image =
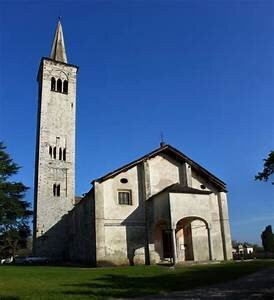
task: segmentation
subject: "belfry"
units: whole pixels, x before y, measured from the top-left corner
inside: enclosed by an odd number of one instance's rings
[[[68,63],[67,58],[62,27],[59,19],[56,29],[50,55],[50,57],[42,57],[37,77],[38,85],[38,116],[36,150],[35,186],[34,203],[34,228],[33,232],[34,240],[34,250],[36,254],[41,255],[63,257],[65,256],[63,246],[66,236],[65,232],[66,228],[65,222],[62,217],[68,213],[74,206],[75,182],[75,123],[76,101],[76,80],[78,67]]]

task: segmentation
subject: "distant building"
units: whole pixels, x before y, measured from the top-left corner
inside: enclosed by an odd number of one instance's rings
[[[34,241],[34,250],[36,254],[67,260],[78,261],[95,265],[112,264],[156,263],[167,260],[178,262],[190,260],[200,261],[205,260],[226,260],[232,258],[230,229],[227,204],[227,190],[224,182],[172,146],[161,143],[160,147],[138,159],[93,181],[93,187],[82,199],[74,197],[76,80],[78,67],[68,63],[61,24],[59,20],[57,27],[51,53],[49,58],[42,58],[38,74],[39,92],[39,104],[37,138],[35,189]]]
[[[252,246],[247,244],[244,244],[244,252],[247,254],[251,254],[255,251],[254,250]]]
[[[240,242],[238,245],[234,246],[234,248],[232,248],[232,253],[236,255],[241,254],[245,255],[252,254],[254,251],[253,247],[250,245],[246,243],[241,244]]]

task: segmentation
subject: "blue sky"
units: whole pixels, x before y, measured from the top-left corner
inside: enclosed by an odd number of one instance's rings
[[[229,209],[233,239],[260,242],[260,235],[265,226],[274,223],[274,188],[270,183],[254,182],[254,176],[262,167],[262,160],[274,146],[274,1],[236,1],[230,0],[208,1],[144,1],[2,1],[0,3],[0,136],[14,159],[22,168],[15,178],[22,181],[31,188],[27,195],[29,202],[33,197],[33,188],[37,100],[37,86],[36,79],[40,58],[49,54],[58,16],[61,13],[67,53],[69,63],[79,65],[77,104],[76,187],[78,196],[90,189],[90,181],[158,147],[162,130],[167,143],[171,144],[196,161],[227,183],[229,192]]]

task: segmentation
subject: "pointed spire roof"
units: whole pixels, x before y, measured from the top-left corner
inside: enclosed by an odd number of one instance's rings
[[[65,48],[63,32],[61,23],[59,18],[56,29],[54,38],[50,55],[50,58],[57,61],[65,63],[67,63],[67,58]]]

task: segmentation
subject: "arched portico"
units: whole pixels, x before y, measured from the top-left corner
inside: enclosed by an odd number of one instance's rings
[[[201,261],[212,260],[212,252],[211,237],[210,226],[206,220],[198,216],[188,216],[180,219],[176,222],[175,226],[170,226],[169,222],[165,220],[160,220],[155,224],[153,237],[154,249],[158,254],[161,261],[166,260],[173,260],[174,263],[188,261]]]
[[[181,219],[177,221],[176,225],[172,228],[173,234],[173,252],[174,262],[179,262],[195,260],[196,261],[208,260],[212,260],[212,252],[211,237],[210,228],[208,222],[204,219],[200,217],[196,216],[188,216]]]

